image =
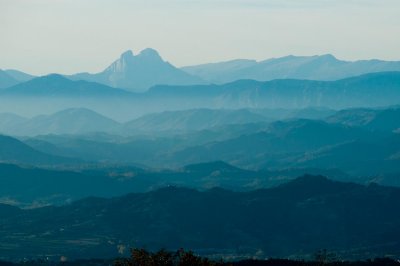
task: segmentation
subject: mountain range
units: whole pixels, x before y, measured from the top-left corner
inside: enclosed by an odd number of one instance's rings
[[[255,257],[259,258],[272,257],[310,258],[317,250],[326,248],[344,259],[356,259],[399,254],[400,246],[400,174],[400,62],[370,60],[350,62],[338,60],[331,55],[304,57],[291,56],[260,61],[240,60],[178,68],[166,61],[154,49],[146,49],[135,55],[128,50],[100,73],[80,73],[73,75],[53,74],[37,77],[15,70],[0,70],[0,260],[22,260],[39,258],[38,264],[51,264],[53,259],[126,256],[132,247],[143,247],[151,251],[159,248],[176,249],[183,247],[202,255]]]
[[[260,81],[268,81],[276,79],[299,79],[332,81],[370,73],[396,71],[400,71],[400,61],[371,60],[349,61],[338,60],[333,55],[297,56],[292,55],[278,58],[273,58],[261,61],[242,59],[177,68],[170,63],[163,60],[156,50],[148,48],[135,55],[129,49],[100,73],[90,73],[84,72],[65,76],[72,80],[84,80],[98,83],[116,88],[120,88],[136,92],[142,92],[156,85],[189,85],[213,83],[220,84],[228,83],[243,79],[250,79]],[[30,80],[34,76],[15,70],[0,70],[0,88],[6,88]]]
[[[212,161],[223,161],[245,169],[275,171],[289,171],[300,168],[303,173],[308,169],[331,170],[343,173],[351,180],[363,183],[372,180],[383,184],[400,185],[396,176],[400,173],[399,154],[400,141],[399,134],[400,122],[398,118],[398,107],[382,109],[352,109],[340,111],[327,117],[316,120],[291,117],[283,121],[259,116],[258,112],[269,112],[257,110],[254,114],[252,110],[195,110],[161,113],[143,117],[124,124],[118,122],[114,132],[110,126],[116,124],[95,114],[93,118],[88,117],[86,124],[96,126],[95,120],[105,121],[106,128],[97,127],[97,132],[81,131],[81,134],[67,135],[41,135],[22,138],[24,143],[41,152],[61,157],[77,158],[82,161],[95,162],[103,164],[137,164],[155,168],[178,168],[188,164]],[[50,126],[38,128],[44,132],[58,127],[50,127],[52,120],[62,124],[63,115],[58,119],[47,117]],[[79,128],[79,120],[74,121],[73,115],[64,122],[72,128]],[[211,114],[207,122],[198,119],[197,114]],[[65,111],[79,116],[79,111],[88,112],[80,109]],[[247,124],[244,120],[252,118],[260,119]],[[351,124],[347,123],[353,117],[358,118]],[[219,117],[225,118],[221,123]]]
[[[358,107],[381,107],[400,104],[400,72],[380,72],[334,81],[293,80],[289,79],[262,82],[251,80],[242,80],[221,85],[165,86],[155,86],[143,93],[134,93],[93,82],[81,81],[73,81],[58,75],[52,75],[36,78],[5,89],[0,90],[0,96],[4,106],[11,105],[8,109],[17,104],[36,110],[45,103],[49,105],[57,101],[53,108],[67,108],[72,106],[92,108],[105,114],[114,113],[116,109],[123,108],[119,113],[130,113],[142,114],[167,111],[204,108],[213,109],[240,109],[244,108],[293,109],[316,108],[344,109]],[[54,101],[48,101],[48,97],[54,99]],[[35,102],[29,99],[36,97]]]
[[[200,104],[210,106],[214,108],[271,108],[301,109],[308,107],[319,107],[337,109],[341,109],[355,107],[376,107],[393,105],[397,105],[400,101],[400,72],[381,72],[333,81],[318,81],[287,79],[262,82],[251,80],[241,80],[231,83],[220,85],[182,86],[157,86],[153,87],[146,93],[148,97],[162,97],[164,102],[174,102],[178,99],[184,103],[192,102],[192,105],[197,106]]]

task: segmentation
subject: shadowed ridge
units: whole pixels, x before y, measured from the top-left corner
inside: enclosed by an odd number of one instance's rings
[[[318,175],[304,175],[277,187],[272,190],[276,193],[280,193],[281,195],[285,195],[290,198],[307,199],[307,198],[316,197],[324,195],[324,197],[327,195],[338,195],[349,192],[355,190],[361,189],[365,189],[367,187],[353,183],[340,182],[331,180],[324,176]]]

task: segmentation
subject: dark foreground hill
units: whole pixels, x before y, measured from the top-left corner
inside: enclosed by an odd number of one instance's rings
[[[91,164],[78,166],[69,171],[62,168],[45,169],[29,166],[24,167],[8,164],[0,164],[0,202],[13,204],[22,207],[50,205],[60,205],[90,196],[105,197],[113,197],[135,192],[146,192],[171,185],[193,188],[202,190],[219,187],[237,191],[247,191],[274,186],[286,182],[304,173],[328,173],[332,178],[347,179],[339,173],[324,171],[317,169],[306,169],[283,172],[252,171],[238,168],[223,162],[208,162],[210,163],[193,164],[176,170],[144,169],[138,167],[117,165],[113,166]]]
[[[202,254],[217,254],[268,257],[307,256],[322,248],[334,251],[343,258],[361,258],[388,255],[399,255],[400,245],[400,206],[396,203],[400,202],[400,189],[375,185],[364,186],[351,183],[334,182],[320,176],[305,176],[275,188],[248,192],[235,192],[219,189],[213,189],[203,192],[184,188],[170,187],[147,193],[131,194],[121,197],[108,199],[100,198],[89,198],[59,207],[48,207],[24,210],[4,205],[0,205],[0,257],[11,259],[36,256],[60,257],[65,256],[72,258],[85,257],[113,257],[123,254],[130,247],[145,247],[151,250],[162,248],[174,250],[183,247],[194,250]]]

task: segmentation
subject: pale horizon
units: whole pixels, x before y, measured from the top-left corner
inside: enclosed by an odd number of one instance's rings
[[[130,50],[135,54],[148,47],[156,49],[164,60],[178,67],[226,61],[237,59],[251,59],[259,61],[290,55],[303,56],[330,54],[341,60],[348,61],[377,59],[391,61],[400,60],[398,49],[400,45],[400,1],[384,0],[379,2],[368,0],[355,1],[275,0],[228,1],[222,0],[191,1],[175,0],[166,2],[159,0],[119,0],[115,1],[103,0],[89,0],[85,1],[69,0],[0,0],[0,32],[2,39],[0,46],[1,69],[14,69],[35,75],[45,75],[50,73],[71,74],[82,72],[96,73],[101,71],[118,58],[123,51]]]

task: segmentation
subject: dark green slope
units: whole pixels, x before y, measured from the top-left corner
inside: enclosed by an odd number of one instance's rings
[[[227,140],[216,142],[212,142],[204,145],[191,147],[174,153],[174,158],[185,163],[209,160],[222,160],[242,165],[247,165],[258,166],[262,163],[271,162],[290,157],[324,147],[338,144],[360,139],[371,139],[376,138],[371,133],[356,128],[352,128],[336,124],[329,124],[321,121],[307,120],[292,120],[294,121],[276,122],[271,124],[266,130],[256,133],[252,133]]]
[[[398,251],[400,234],[400,210],[398,204],[393,204],[400,201],[400,189],[375,185],[363,186],[350,183],[333,182],[322,177],[306,176],[272,189],[240,193],[219,189],[214,189],[203,192],[184,188],[170,187],[143,194],[130,194],[126,196],[112,199],[90,198],[75,202],[67,206],[41,208],[2,216],[1,225],[7,231],[0,233],[0,240],[20,243],[17,250],[0,248],[0,255],[12,254],[18,250],[20,256],[46,250],[47,254],[61,254],[73,257],[93,255],[102,256],[117,255],[117,245],[132,245],[138,247],[144,246],[149,249],[166,248],[175,249],[181,247],[212,253],[237,253],[254,254],[258,250],[263,250],[263,256],[282,256],[311,254],[321,248],[326,248],[340,253],[343,258],[381,256],[388,252]]]
[[[91,169],[84,165],[76,167],[77,171],[65,170],[49,170],[31,167],[23,167],[7,164],[0,164],[0,199],[4,202],[13,202],[17,205],[24,206],[39,204],[63,204],[70,201],[90,196],[117,196],[132,192],[144,192],[171,185],[176,185],[201,189],[207,189],[215,187],[222,187],[240,191],[270,186],[274,183],[269,173],[263,172],[251,171],[240,169],[222,162],[212,162],[186,166],[182,169],[172,170],[148,170],[130,166],[114,165],[93,165]]]

